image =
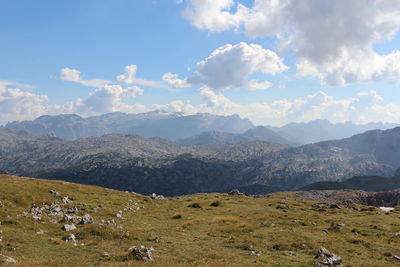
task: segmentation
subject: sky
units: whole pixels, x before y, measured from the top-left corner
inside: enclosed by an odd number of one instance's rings
[[[305,122],[316,119],[325,119],[335,122],[351,121],[359,124],[378,121],[400,123],[400,1],[396,0],[209,0],[77,0],[60,1],[48,0],[0,0],[0,125],[16,120],[30,120],[45,114],[54,115],[72,113],[87,117],[112,112],[139,113],[157,110],[190,114],[205,112],[220,115],[237,114],[259,125],[281,125],[292,122]]]

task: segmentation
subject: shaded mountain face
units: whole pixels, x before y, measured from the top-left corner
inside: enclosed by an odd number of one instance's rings
[[[274,191],[297,189],[311,183],[327,181],[342,181],[353,176],[391,176],[400,165],[400,127],[384,131],[371,131],[342,140],[328,141],[296,147],[260,141],[245,142],[216,147],[200,146],[184,146],[159,138],[145,138],[135,135],[112,134],[101,137],[92,137],[71,141],[63,140],[50,135],[35,135],[20,131],[4,128],[0,130],[0,171],[5,173],[65,180],[81,183],[91,184],[148,194],[153,192],[169,195],[176,195],[216,191],[226,191],[233,188],[242,188],[247,192],[266,193]]]
[[[274,131],[281,136],[295,143],[302,144],[307,144],[330,140],[347,138],[366,131],[377,129],[386,130],[398,126],[397,124],[387,123],[371,123],[360,125],[349,122],[334,124],[326,120],[314,120],[307,123],[292,123],[279,127],[274,127],[266,126],[270,129]]]
[[[271,130],[265,127],[261,126],[256,127],[248,130],[242,134],[235,134],[222,132],[212,131],[205,132],[183,139],[177,141],[177,143],[185,146],[198,145],[217,147],[232,144],[248,142],[255,141],[262,141],[280,144],[289,145],[296,145],[295,143],[283,137]]]
[[[293,137],[292,139],[288,139],[281,135],[271,130],[266,127],[260,126],[259,126],[252,129],[247,130],[243,135],[246,137],[253,139],[251,140],[256,140],[270,142],[289,145],[295,145],[297,144],[293,141]]]
[[[255,126],[249,120],[240,118],[238,115],[226,116],[219,116],[208,114],[198,114],[186,116],[180,113],[167,113],[159,111],[139,114],[126,114],[118,112],[87,118],[83,118],[77,115],[42,116],[32,121],[13,122],[9,123],[4,127],[20,130],[25,130],[35,134],[49,134],[51,133],[60,138],[70,140],[92,136],[101,136],[107,134],[117,133],[126,134],[137,134],[146,137],[159,137],[170,140],[177,140],[198,134],[204,131],[219,131],[233,133],[241,133]]]
[[[186,146],[206,146],[219,147],[231,144],[249,142],[254,140],[245,136],[241,134],[236,134],[214,131],[207,131],[209,132],[204,132],[184,139],[178,140],[177,143]]]

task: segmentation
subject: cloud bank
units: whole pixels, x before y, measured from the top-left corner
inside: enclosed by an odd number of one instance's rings
[[[342,86],[355,82],[369,81],[396,78],[400,77],[400,51],[392,51],[384,54],[378,53],[374,48],[374,44],[389,40],[400,30],[400,1],[372,0],[368,1],[360,0],[347,1],[343,0],[322,1],[318,0],[255,0],[253,6],[247,7],[234,0],[205,1],[197,0],[186,0],[187,6],[182,15],[194,26],[200,29],[216,32],[232,29],[244,32],[248,37],[257,38],[272,36],[278,40],[282,51],[291,51],[296,55],[298,75],[307,76],[313,76],[318,78],[325,84],[333,86]]]

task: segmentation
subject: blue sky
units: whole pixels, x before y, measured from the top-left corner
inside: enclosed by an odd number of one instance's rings
[[[236,113],[243,117],[247,117],[257,124],[279,125],[294,121],[308,121],[314,119],[328,119],[334,122],[351,121],[362,123],[374,121],[400,122],[400,99],[399,88],[400,66],[400,36],[400,5],[394,1],[389,2],[374,0],[367,6],[364,1],[355,0],[350,3],[342,0],[335,0],[323,3],[316,0],[294,1],[249,0],[245,1],[223,0],[157,0],[80,0],[58,1],[2,0],[0,4],[0,31],[2,38],[0,45],[0,125],[13,120],[31,119],[44,114],[76,113],[83,116],[91,116],[116,111],[135,113],[158,109],[189,114],[203,112],[225,115]],[[130,74],[124,69],[130,65]]]

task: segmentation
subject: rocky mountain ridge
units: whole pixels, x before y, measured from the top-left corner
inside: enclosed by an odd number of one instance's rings
[[[265,193],[286,190],[294,190],[315,182],[332,181],[341,181],[354,176],[391,176],[400,165],[400,128],[383,131],[377,130],[371,131],[342,140],[327,141],[298,147],[294,147],[259,141],[232,144],[220,147],[198,146],[181,146],[173,142],[158,138],[145,138],[135,135],[124,135],[118,134],[85,138],[72,141],[63,140],[50,135],[33,135],[25,132],[5,128],[0,130],[0,171],[6,173],[45,178],[60,179],[81,183],[99,185],[110,188],[133,191],[147,194],[155,192],[167,195],[179,195],[201,192],[224,191],[234,188],[242,188],[251,193]]]

